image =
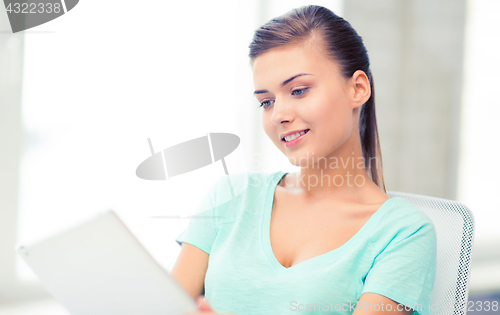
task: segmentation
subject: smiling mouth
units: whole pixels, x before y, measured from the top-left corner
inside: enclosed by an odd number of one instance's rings
[[[305,129],[307,130],[301,131],[299,136],[296,136],[296,133],[292,138],[291,136],[283,137],[281,140],[286,143],[290,142],[301,136],[306,134],[310,129]],[[290,139],[288,140],[284,139],[286,138]]]

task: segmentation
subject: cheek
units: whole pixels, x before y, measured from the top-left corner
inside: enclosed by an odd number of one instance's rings
[[[309,110],[303,112],[304,121],[305,120],[309,122],[315,127],[319,129],[318,131],[327,133],[326,137],[343,134],[345,129],[350,127],[352,119],[352,110],[342,97],[336,97],[330,94],[312,99],[311,100],[312,105]]]
[[[313,125],[317,123],[321,126],[327,126],[328,128],[328,123],[337,118],[339,113],[338,105],[335,99],[330,98],[326,95],[320,95],[309,100],[308,105],[302,112],[302,114],[306,121],[310,121]]]

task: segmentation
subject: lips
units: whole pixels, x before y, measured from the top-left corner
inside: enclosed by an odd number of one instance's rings
[[[301,135],[298,136],[300,137],[306,134],[307,134],[310,129],[303,129],[305,130],[300,130],[291,132],[284,134],[281,135],[280,140],[284,142],[288,142],[290,141],[286,141],[285,138],[291,135],[295,135],[295,134],[299,133],[299,134],[305,131],[305,133]],[[292,141],[294,140],[289,140]]]
[[[293,139],[289,141],[282,140],[283,145],[287,148],[289,148],[293,147],[298,144],[298,143],[302,141],[302,139],[306,138],[307,132],[308,134],[309,129],[305,129],[306,132]]]

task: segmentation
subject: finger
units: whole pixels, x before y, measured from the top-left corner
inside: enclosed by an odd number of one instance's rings
[[[213,311],[211,307],[205,299],[203,295],[199,295],[201,296],[198,296],[197,300],[196,300],[200,311],[207,312],[211,312]]]

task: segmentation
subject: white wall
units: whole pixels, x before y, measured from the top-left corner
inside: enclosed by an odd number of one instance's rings
[[[0,71],[0,209],[0,227],[3,231],[0,240],[0,295],[6,299],[27,296],[40,296],[44,289],[26,284],[35,278],[12,250],[16,242],[27,242],[53,233],[106,208],[115,208],[159,261],[169,269],[173,264],[180,248],[174,240],[188,221],[152,219],[151,216],[191,213],[205,190],[223,171],[221,163],[164,182],[146,181],[135,177],[135,167],[151,154],[146,138],[151,138],[156,151],[213,132],[231,132],[241,137],[241,144],[238,150],[226,160],[230,173],[253,170],[268,172],[277,170],[290,171],[295,169],[265,135],[261,127],[260,109],[252,94],[253,86],[247,54],[253,30],[272,17],[309,2],[303,1],[193,1],[189,2],[141,1],[112,1],[100,2],[88,0],[81,2],[65,16],[20,34],[11,34],[5,11],[0,10],[0,68],[11,72]],[[440,187],[439,194],[454,194],[474,211],[478,226],[478,238],[491,239],[499,234],[494,223],[499,212],[493,199],[497,190],[494,136],[500,134],[497,125],[499,104],[495,94],[498,79],[494,55],[496,50],[495,0],[472,1],[468,2],[463,91],[464,108],[461,113],[460,164],[438,176],[432,187]],[[375,74],[377,87],[377,110],[381,132],[409,133],[411,125],[404,123],[391,124],[390,119],[400,112],[381,100],[391,100],[390,88],[383,89],[382,71],[399,70],[381,65]],[[393,180],[392,190],[421,189],[428,187],[421,173],[413,172],[411,178]],[[345,3],[340,0],[316,1],[343,16]],[[362,16],[360,9],[347,18],[366,41],[370,41],[370,33],[357,26],[356,20]],[[389,46],[379,41],[380,47],[367,46],[373,62],[382,57],[376,50],[387,52]],[[390,161],[396,146],[382,142],[384,161]],[[386,162],[384,168],[389,176],[397,174],[402,165]],[[397,30],[387,25],[389,19],[380,19],[386,22],[375,30],[388,36]],[[459,91],[452,90],[446,101],[460,99]],[[429,160],[423,155],[410,160],[416,165]],[[356,1],[366,10],[369,2]],[[437,102],[436,111],[444,110]],[[413,185],[402,185],[404,179]],[[418,67],[405,68],[417,72]],[[21,73],[24,79],[21,93]],[[391,54],[401,53],[396,48]],[[443,130],[453,130],[444,125]]]

